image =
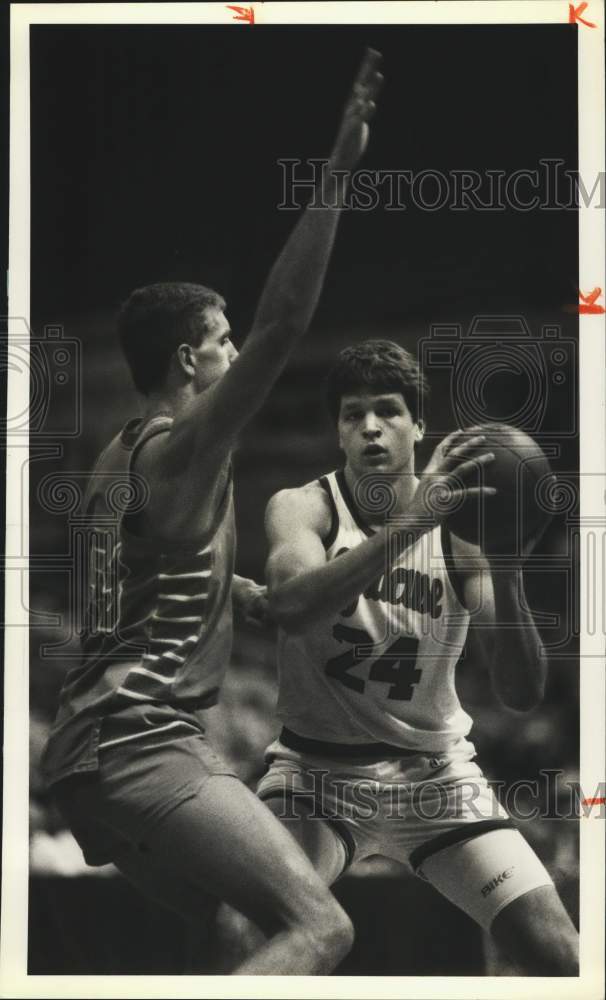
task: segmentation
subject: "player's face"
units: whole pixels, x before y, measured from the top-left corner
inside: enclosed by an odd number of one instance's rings
[[[338,425],[339,444],[345,453],[348,465],[355,474],[360,475],[374,470],[382,472],[401,472],[411,470],[414,454],[414,444],[423,437],[423,424],[415,423],[401,393],[360,393],[342,396]]]
[[[205,324],[206,330],[198,347],[193,350],[196,363],[195,386],[198,391],[203,391],[224,375],[239,354],[231,339],[231,329],[223,311],[219,309],[206,309],[201,319]]]

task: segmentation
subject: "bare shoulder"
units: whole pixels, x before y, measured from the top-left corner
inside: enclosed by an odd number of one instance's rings
[[[136,454],[134,461],[131,465],[131,469],[146,480],[152,492],[152,496],[161,496],[167,491],[180,486],[187,477],[187,468],[184,463],[178,464],[174,462],[174,456],[169,445],[169,433],[163,433],[151,437],[141,445]]]
[[[144,443],[137,453],[132,471],[144,479],[149,489],[149,499],[141,520],[142,531],[167,540],[202,536],[212,523],[218,505],[224,493],[229,473],[229,458],[225,459],[222,466],[211,463],[196,476],[187,463],[177,464],[168,442],[168,434],[158,434]]]
[[[156,434],[143,443],[137,451],[133,469],[159,488],[175,486],[197,490],[199,494],[208,493],[212,503],[212,487],[222,479],[224,470],[231,458],[231,453],[228,448],[222,451],[209,449],[204,462],[196,461],[191,445],[187,449],[181,431],[173,427],[166,433]]]
[[[190,439],[186,436],[187,426],[185,422],[178,423],[175,421],[170,429],[151,437],[140,446],[136,455],[135,470],[164,483],[166,479],[184,481],[190,476],[194,482],[209,481],[217,473],[226,458],[229,458],[229,450],[224,448],[221,454],[218,449],[209,448],[206,454],[204,463],[196,462]]]
[[[301,487],[281,490],[270,498],[266,511],[266,524],[268,532],[277,533],[292,532],[300,529],[312,531],[324,539],[330,532],[332,521],[332,511],[327,493],[318,482],[314,481]]]
[[[139,447],[132,468],[134,472],[144,477],[149,482],[163,477],[168,433],[153,436]]]

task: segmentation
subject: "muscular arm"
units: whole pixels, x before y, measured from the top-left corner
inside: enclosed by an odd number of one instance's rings
[[[387,531],[383,529],[337,559],[327,562],[323,540],[330,530],[331,514],[328,500],[321,486],[309,486],[302,489],[281,491],[270,500],[266,514],[266,529],[270,550],[266,573],[271,614],[286,631],[297,632],[314,622],[331,616],[345,608],[368,586],[385,572],[387,555]],[[402,522],[397,532],[390,532],[395,555],[414,542],[428,528],[427,521],[411,516],[408,524]]]
[[[546,678],[546,661],[541,655],[541,641],[532,616],[526,605],[522,568],[493,568],[478,548],[453,537],[453,554],[464,578],[464,598],[471,615],[471,627],[482,654],[489,666],[493,689],[504,705],[517,711],[528,711],[538,705],[543,698]]]
[[[276,620],[288,631],[296,632],[313,622],[333,615],[349,605],[373,582],[389,572],[390,564],[444,517],[431,501],[432,490],[447,488],[454,500],[465,493],[475,495],[495,492],[489,487],[464,487],[466,478],[476,471],[476,465],[491,459],[491,454],[478,455],[472,461],[467,458],[484,441],[481,436],[468,437],[460,431],[447,438],[437,446],[424,472],[406,513],[398,518],[397,526],[384,527],[372,536],[334,560],[327,562],[323,542],[330,530],[331,514],[328,498],[319,484],[276,494],[269,503],[266,515],[266,529],[270,550],[266,573],[271,611]]]
[[[250,332],[238,358],[219,382],[209,390],[206,415],[213,423],[221,439],[230,441],[263,403],[271,387],[283,369],[296,342],[307,330],[317,305],[334,243],[342,203],[334,176],[328,169],[324,174],[321,196],[329,207],[313,210],[308,207],[292,233],[270,273],[263,291]]]
[[[175,424],[172,435],[174,447],[182,453],[198,456],[206,463],[221,459],[245,424],[262,405],[297,342],[307,330],[317,305],[333,246],[343,201],[344,182],[334,171],[350,171],[364,152],[368,139],[368,122],[374,111],[374,100],[383,79],[377,70],[381,57],[379,53],[369,49],[344,112],[340,130],[312,202],[323,207],[306,209],[269,274],[258,305],[252,326],[239,356],[222,378],[192,403],[180,425]]]

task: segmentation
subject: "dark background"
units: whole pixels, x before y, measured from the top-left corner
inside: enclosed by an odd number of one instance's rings
[[[326,156],[365,43],[384,53],[385,85],[364,165],[367,169],[532,169],[541,157],[559,157],[576,167],[576,31],[565,26],[491,27],[271,27],[256,29],[136,25],[131,27],[32,28],[33,302],[39,321],[111,309],[135,286],[155,280],[203,280],[226,295],[235,326],[244,334],[265,274],[294,220],[291,213],[273,211],[280,198],[278,158]],[[462,302],[477,312],[518,311],[538,306],[558,307],[576,291],[576,214],[572,212],[418,212],[414,208],[406,213],[350,213],[345,219],[317,322],[403,324],[413,316],[426,325],[440,308],[458,312]]]
[[[80,433],[62,441],[62,456],[31,463],[31,549],[48,564],[29,578],[32,618],[32,831],[55,840],[62,829],[41,785],[36,766],[68,658],[40,647],[71,639],[70,575],[53,568],[53,555],[69,551],[68,518],[40,507],[36,484],[50,471],[86,471],[103,445],[140,406],[118,349],[112,315],[130,289],[154,281],[189,280],[211,285],[224,295],[237,340],[246,334],[266,275],[298,215],[275,209],[282,197],[278,158],[327,156],[348,90],[366,44],[383,51],[385,84],[363,167],[373,170],[537,169],[540,158],[561,158],[564,170],[577,168],[576,28],[563,26],[153,27],[33,27],[31,33],[32,162],[32,329],[43,343],[45,326],[61,326],[66,339],[80,345],[82,364],[70,363],[68,390],[51,392],[46,428],[61,424],[80,388],[83,400]],[[323,406],[322,384],[327,365],[341,345],[370,336],[391,336],[416,354],[433,323],[458,323],[465,332],[475,315],[524,316],[539,351],[543,326],[560,326],[563,342],[577,341],[577,318],[562,307],[577,300],[578,233],[575,210],[421,211],[408,200],[406,212],[344,212],[322,299],[310,332],[242,442],[236,462],[240,573],[262,578],[265,553],[262,520],[265,502],[276,489],[306,482],[338,462],[332,430]],[[459,671],[462,698],[476,721],[472,734],[489,777],[533,779],[540,767],[561,768],[574,777],[577,759],[577,669],[575,640],[566,641],[571,577],[565,572],[527,576],[532,607],[559,614],[560,656],[553,661],[546,704],[526,718],[499,709],[481,666],[466,658]],[[211,719],[224,750],[250,782],[260,773],[263,747],[276,728],[273,646],[239,634],[223,701]],[[574,350],[568,347],[564,367],[566,395],[546,384],[546,409],[535,435],[557,445],[552,467],[563,476],[577,471]],[[547,821],[533,823],[527,835],[538,846],[573,911],[575,906],[576,823]],[[486,418],[505,417],[511,400],[526,392],[523,373],[496,372],[488,390]],[[430,422],[438,436],[454,428],[448,371],[429,373],[433,398]],[[540,551],[556,556],[567,553],[566,525],[561,517],[549,529]],[[421,465],[430,451],[429,441],[421,451]],[[44,617],[58,614],[56,627]]]

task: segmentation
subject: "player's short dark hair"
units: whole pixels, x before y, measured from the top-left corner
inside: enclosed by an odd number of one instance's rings
[[[421,418],[429,388],[426,380],[414,356],[395,342],[378,339],[371,339],[345,349],[341,352],[328,376],[326,386],[326,397],[329,410],[334,422],[338,422],[342,396],[364,391],[373,393],[390,392],[401,393],[415,423]]]
[[[195,347],[199,346],[205,333],[204,317],[200,315],[207,308],[224,309],[225,300],[211,288],[191,283],[175,282],[153,284],[134,290],[120,308],[117,321],[121,344],[136,387],[144,395],[162,387],[167,375],[171,358],[180,343],[188,343]]]

